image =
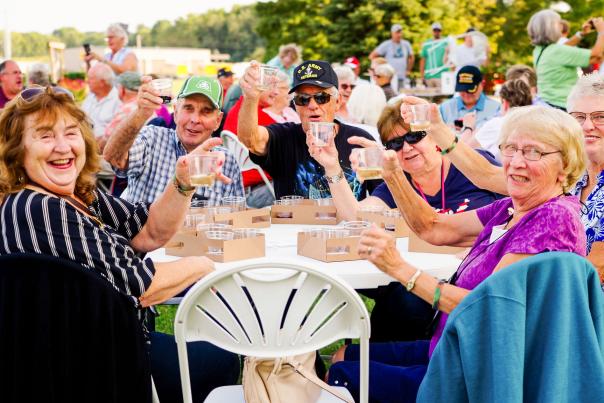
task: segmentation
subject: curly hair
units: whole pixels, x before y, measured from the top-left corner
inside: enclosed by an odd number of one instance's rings
[[[18,96],[7,104],[0,115],[0,203],[7,194],[18,192],[23,189],[28,182],[28,177],[24,167],[25,149],[23,143],[26,118],[31,115],[36,115],[37,122],[48,122],[53,125],[62,116],[68,116],[74,119],[84,138],[86,162],[76,181],[74,193],[88,205],[94,200],[96,187],[96,174],[100,167],[98,149],[91,125],[85,113],[79,108],[68,94],[56,91],[51,87],[47,87],[43,92],[28,100]]]
[[[501,88],[500,93],[500,97],[508,102],[510,107],[528,106],[532,104],[532,96],[529,85],[522,79],[513,79],[515,80],[506,81]]]

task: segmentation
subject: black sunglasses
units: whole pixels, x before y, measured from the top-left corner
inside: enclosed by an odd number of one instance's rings
[[[426,137],[427,133],[426,131],[411,131],[402,136],[394,138],[395,139],[390,140],[385,143],[385,149],[390,150],[398,151],[403,148],[405,140],[410,146],[416,144]]]
[[[49,87],[55,94],[63,94],[67,95],[72,99],[70,100],[74,100],[73,94],[69,91],[61,87],[50,87],[34,86],[21,91],[19,97],[28,102],[39,95],[45,93]]]
[[[314,99],[316,103],[320,105],[328,103],[331,99],[331,95],[324,92],[320,92],[312,95],[306,94],[298,94],[294,96],[293,100],[296,105],[301,106],[306,106],[310,104],[310,99]]]

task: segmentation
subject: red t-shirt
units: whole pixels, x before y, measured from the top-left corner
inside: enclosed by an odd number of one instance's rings
[[[238,117],[243,99],[241,96],[228,113],[225,119],[223,130],[227,130],[237,135],[238,133]],[[242,172],[243,183],[244,187],[256,185],[264,182],[256,169]],[[258,105],[258,125],[263,126],[267,126],[276,122],[275,120],[262,110],[262,108]],[[269,180],[271,179],[267,172],[265,173]]]

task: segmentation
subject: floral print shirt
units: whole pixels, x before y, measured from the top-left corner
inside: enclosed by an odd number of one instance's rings
[[[581,211],[581,219],[586,231],[587,243],[587,254],[589,254],[593,243],[604,241],[604,170],[598,176],[596,185],[585,201],[585,205]],[[581,191],[588,185],[588,175],[587,173],[580,179],[571,193],[579,197],[581,196]]]

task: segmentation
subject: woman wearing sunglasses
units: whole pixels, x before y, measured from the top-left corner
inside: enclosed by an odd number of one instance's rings
[[[176,346],[172,336],[146,331],[145,320],[149,312],[148,307],[162,302],[179,293],[214,269],[213,262],[204,257],[186,257],[173,262],[157,263],[141,258],[145,253],[164,245],[181,226],[193,194],[185,156],[178,160],[174,178],[154,204],[141,203],[133,204],[106,194],[96,188],[96,174],[100,167],[95,139],[87,116],[75,103],[70,93],[62,88],[35,87],[25,90],[5,108],[0,116],[0,228],[3,240],[0,244],[0,254],[31,253],[54,256],[81,264],[83,270],[90,270],[108,282],[120,293],[130,298],[150,344],[151,369],[161,401],[171,401],[173,396],[181,396]],[[239,373],[238,356],[203,342],[193,347],[198,357],[191,372],[198,374],[194,387],[201,402],[215,385],[216,380],[223,385],[235,383]],[[217,139],[209,139],[194,153],[216,146]]]
[[[422,299],[440,313],[437,319],[435,331],[430,341],[425,340],[409,342],[374,344],[370,345],[370,399],[382,402],[415,402],[417,391],[426,371],[430,357],[440,338],[449,315],[472,290],[494,272],[532,255],[550,251],[563,251],[585,256],[585,233],[579,217],[580,206],[578,198],[566,195],[580,177],[585,167],[583,144],[580,127],[572,117],[556,109],[538,106],[530,106],[516,109],[507,114],[502,125],[501,150],[508,198],[496,201],[479,209],[458,214],[437,214],[415,190],[402,172],[399,160],[393,151],[386,151],[383,176],[410,228],[423,239],[433,244],[472,247],[449,284],[439,280],[410,265],[399,255],[394,238],[376,227],[364,231],[359,242],[359,253],[373,263],[381,270],[404,284],[407,291]],[[349,346],[337,352],[329,374],[331,384],[345,385],[353,392],[358,388],[358,348]],[[431,105],[431,131],[450,131],[441,119],[436,105]],[[456,138],[445,150],[455,149]],[[483,323],[475,323],[476,328],[479,332]]]

